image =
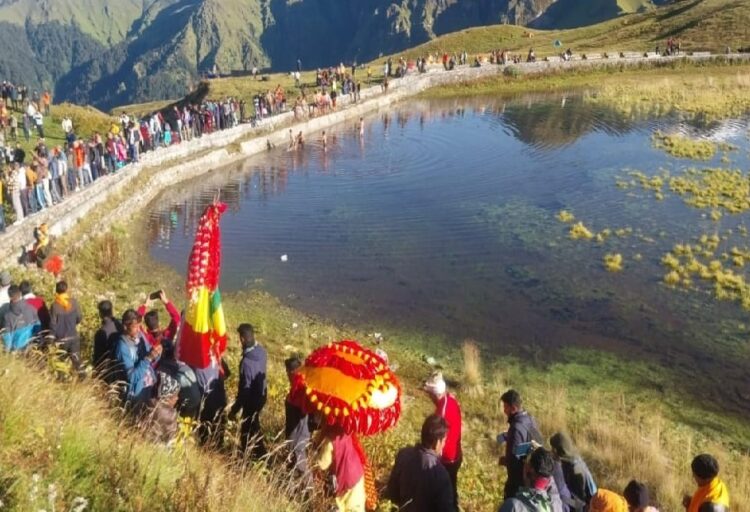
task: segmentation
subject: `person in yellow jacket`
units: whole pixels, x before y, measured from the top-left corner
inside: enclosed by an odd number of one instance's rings
[[[708,454],[702,454],[695,457],[691,463],[691,467],[694,479],[698,487],[692,497],[686,495],[683,499],[683,505],[688,512],[729,512],[729,493],[727,488],[723,481],[718,478],[719,470],[719,465],[717,460],[712,456]]]

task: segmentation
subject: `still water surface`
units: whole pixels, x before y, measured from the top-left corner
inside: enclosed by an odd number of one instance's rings
[[[745,372],[749,358],[745,315],[736,305],[715,303],[706,293],[670,291],[659,282],[664,273],[658,259],[675,244],[744,223],[742,216],[726,217],[717,225],[673,196],[656,202],[651,194],[617,189],[614,181],[633,168],[652,174],[664,169],[676,173],[695,163],[672,158],[651,146],[653,130],[678,131],[732,143],[741,149],[730,153],[731,164],[721,163],[721,153],[705,165],[748,168],[746,121],[731,121],[700,127],[673,120],[628,120],[575,98],[543,97],[506,103],[493,100],[416,102],[367,118],[364,138],[359,138],[354,122],[329,131],[327,152],[313,136],[301,151],[279,148],[166,191],[151,207],[149,223],[152,256],[184,272],[197,220],[218,189],[231,210],[223,217],[222,291],[252,288],[266,290],[299,309],[387,333],[389,327],[442,335],[459,340],[470,336],[501,350],[537,357],[563,346],[595,347],[658,363],[672,371],[694,373],[700,366],[717,389],[732,387],[728,400],[741,409],[750,385]],[[632,228],[632,235],[612,238],[604,244],[568,240],[567,227],[554,217],[564,207],[594,230]],[[616,275],[603,270],[602,257],[607,252],[622,252],[626,270]]]

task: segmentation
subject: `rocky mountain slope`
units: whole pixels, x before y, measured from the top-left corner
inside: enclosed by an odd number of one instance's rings
[[[307,69],[341,61],[364,61],[431,40],[439,35],[473,26],[507,23],[547,28],[583,25],[629,12],[653,7],[652,0],[361,0],[354,2],[347,0],[0,0],[0,43],[5,50],[0,53],[0,77],[38,87],[52,87],[57,98],[106,107],[124,103],[180,96],[193,85],[200,72],[218,67],[220,71],[247,70],[255,66],[277,70],[293,69],[299,57]]]

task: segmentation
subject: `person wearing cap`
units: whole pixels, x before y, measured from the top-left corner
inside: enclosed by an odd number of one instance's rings
[[[631,480],[624,489],[623,495],[628,505],[629,512],[659,512],[656,508],[649,506],[650,498],[648,489],[645,484],[642,483],[635,480]]]
[[[524,478],[527,485],[520,488],[513,497],[506,498],[500,507],[498,512],[545,512],[553,510],[560,510],[562,505],[558,502],[554,502],[549,490],[554,483],[552,476],[555,464],[553,455],[542,447],[533,451],[524,465]]]
[[[520,394],[512,389],[505,392],[501,397],[504,413],[507,417],[509,425],[508,431],[504,434],[505,448],[505,453],[500,459],[500,465],[505,466],[507,470],[507,477],[504,489],[504,498],[508,499],[514,496],[523,484],[524,470],[524,461],[527,455],[519,452],[519,447],[533,441],[542,446],[543,440],[534,418],[523,409],[523,404]]]
[[[145,326],[144,333],[149,343],[153,346],[161,344],[163,340],[173,340],[181,321],[181,315],[173,303],[169,301],[164,291],[160,289],[159,294],[159,299],[162,303],[170,316],[170,322],[166,329],[161,329],[160,326],[158,313],[156,310],[146,311],[150,306],[152,301],[149,296],[145,303],[138,308],[137,313],[143,318]]]
[[[0,307],[10,302],[9,293],[8,293],[11,283],[11,277],[8,271],[3,271],[0,274]]]
[[[436,407],[435,413],[446,420],[448,427],[448,431],[442,453],[441,460],[450,477],[454,495],[454,506],[458,509],[458,501],[457,476],[462,463],[462,448],[461,444],[462,430],[462,422],[460,405],[454,396],[447,392],[447,386],[441,372],[435,372],[424,384],[423,388],[429,395]]]
[[[441,462],[440,457],[445,445],[449,429],[446,419],[436,414],[427,417],[422,426],[420,443],[415,446],[401,449],[398,453],[388,481],[385,496],[398,506],[400,511],[407,512],[457,512],[452,482],[447,471]]]
[[[692,497],[686,495],[683,499],[683,505],[688,512],[728,512],[729,508],[729,493],[727,488],[723,481],[718,477],[719,473],[719,464],[717,460],[709,454],[700,454],[694,458],[691,464],[691,468],[694,480],[698,487]]]

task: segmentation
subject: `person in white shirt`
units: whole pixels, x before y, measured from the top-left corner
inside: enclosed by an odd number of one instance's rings
[[[67,116],[65,116],[62,121],[61,125],[64,132],[65,133],[67,134],[72,132],[73,128],[72,120]]]

